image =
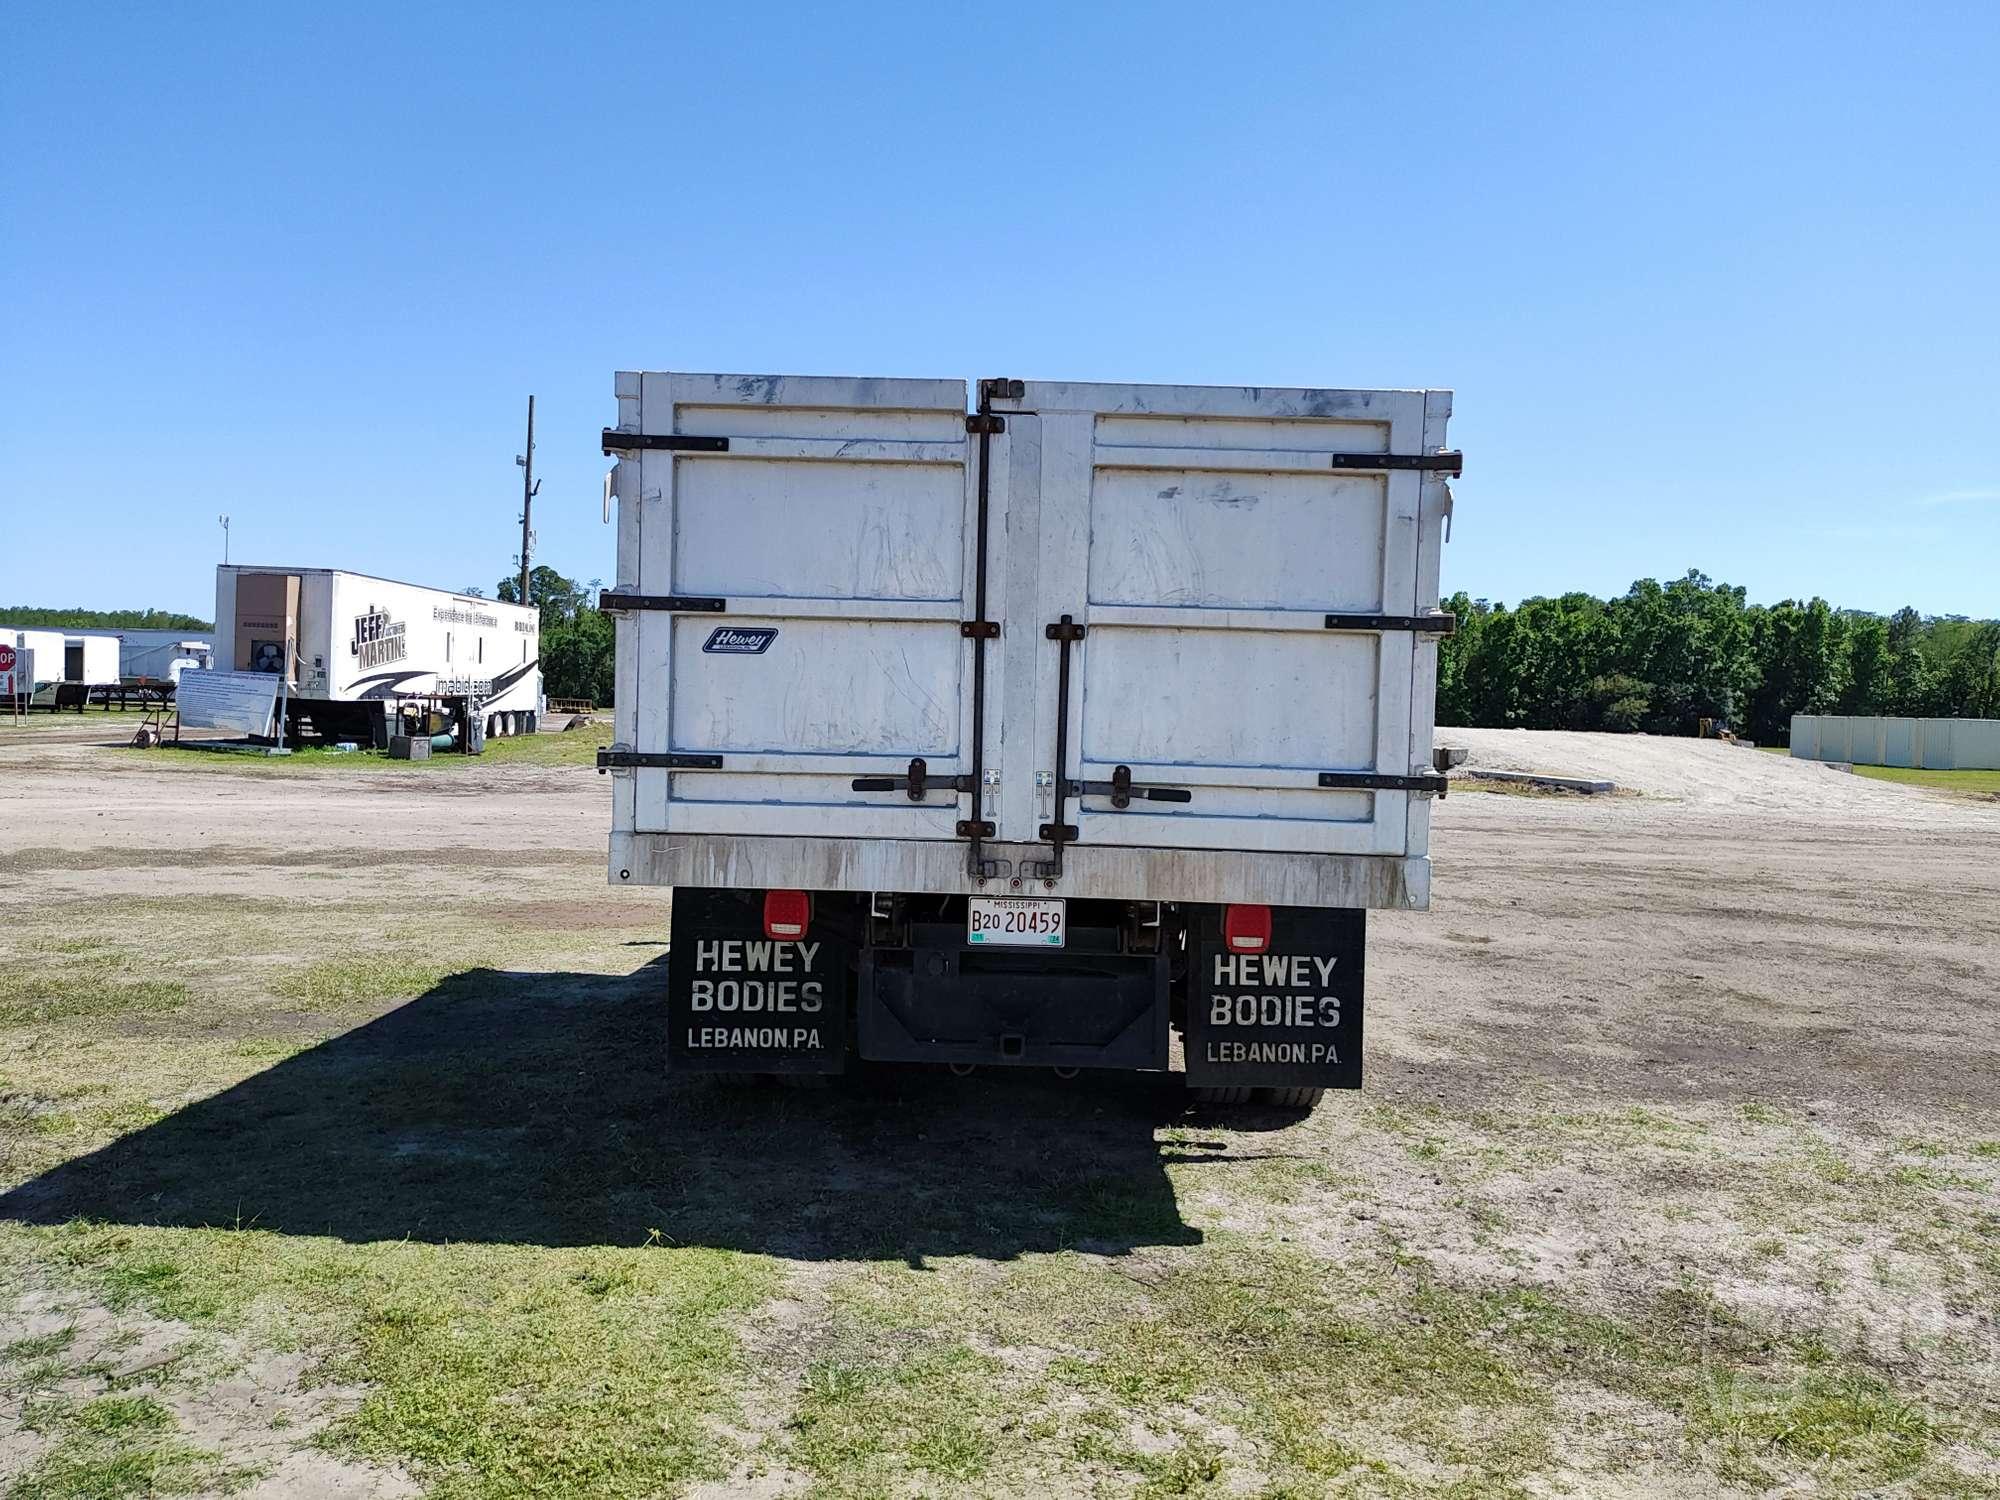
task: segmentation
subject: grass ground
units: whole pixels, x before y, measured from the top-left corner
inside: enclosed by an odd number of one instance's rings
[[[278,902],[245,911],[133,904],[113,940],[77,940],[59,908],[15,929],[1,1004],[6,1182],[0,1260],[8,1278],[177,1330],[176,1355],[137,1383],[69,1348],[59,1327],[0,1350],[40,1447],[15,1496],[174,1494],[257,1478],[176,1418],[174,1398],[213,1378],[213,1340],[314,1353],[308,1381],[365,1393],[315,1440],[342,1459],[397,1465],[443,1496],[647,1496],[783,1470],[805,1492],[830,1496],[944,1493],[1526,1495],[1538,1476],[1577,1462],[1577,1409],[1642,1414],[1648,1463],[1754,1489],[1811,1474],[1822,1493],[2000,1494],[1954,1459],[1968,1418],[1918,1397],[1831,1321],[1750,1322],[1722,1307],[1693,1266],[1620,1306],[1556,1285],[1469,1279],[1417,1243],[1368,1233],[1379,1165],[1438,1184],[1440,1212],[1503,1237],[1511,1227],[1488,1195],[1494,1180],[1588,1154],[1598,1171],[1647,1174],[1663,1152],[1713,1177],[1749,1131],[1775,1162],[1739,1211],[1793,1255],[1851,1216],[1908,1213],[1975,1300],[2000,1301],[1989,1209],[2000,1143],[1948,1141],[1830,1162],[1806,1121],[1683,1110],[1610,1116],[1545,1098],[1463,1129],[1436,1112],[1347,1099],[1307,1126],[1252,1118],[1248,1134],[1187,1113],[1170,1088],[1127,1079],[1085,1088],[898,1075],[819,1096],[665,1084],[659,1074],[657,928],[567,912],[559,930],[442,910],[421,921],[347,902],[306,911]],[[1661,1214],[1712,1191],[1662,1177]]]
[[[1934,770],[1858,765],[1854,769],[1856,774],[1879,780],[1968,794],[2000,795],[2000,770]]]
[[[133,751],[151,763],[253,776],[338,775],[367,770],[416,775],[448,774],[469,769],[506,769],[516,767],[581,767],[594,765],[596,751],[611,742],[612,728],[608,723],[593,723],[587,729],[488,739],[482,756],[468,756],[444,750],[422,760],[396,760],[372,748],[342,753],[323,746],[306,746],[286,756],[252,755],[168,744],[148,751]]]
[[[46,735],[104,726],[109,737],[128,736],[147,715],[145,710],[135,707],[105,709],[92,705],[82,715],[72,711],[54,712],[35,710],[19,718],[0,709],[0,745]]]
[[[1873,779],[1971,795],[2000,795],[2000,770],[1938,770],[1880,766],[1854,765],[1853,773]],[[1789,756],[1789,748],[1780,746],[1758,746],[1760,750]]]
[[[215,865],[95,887],[63,866],[8,882],[0,941],[0,1484],[20,1500],[308,1489],[286,1465],[338,1465],[323,1493],[487,1497],[1063,1495],[1420,1496],[2000,1495],[1992,1310],[2000,1305],[2000,1129],[1975,1114],[1940,1112],[1923,1130],[1853,1132],[1776,1090],[1743,1102],[1580,1078],[1447,1095],[1437,1085],[1491,1067],[1480,1042],[1310,1115],[1202,1115],[1163,1079],[870,1073],[818,1094],[664,1079],[659,1068],[664,907],[650,893],[606,892],[594,861],[535,865],[501,848],[457,857],[420,896],[342,863],[294,872],[263,862],[248,890]],[[1505,965],[1505,941],[1463,931],[1464,909],[1428,919],[1469,964]]]

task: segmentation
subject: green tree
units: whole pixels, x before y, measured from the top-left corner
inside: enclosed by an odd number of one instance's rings
[[[1664,587],[1652,579],[1640,580],[1611,609],[1618,636],[1617,656],[1623,673],[1648,684],[1649,715],[1643,727],[1658,734],[1694,734],[1702,717],[1735,723],[1739,700],[1754,680],[1744,588],[1713,583],[1707,576],[1694,570]]]
[[[1889,618],[1838,610],[1822,599],[1749,607],[1743,590],[1692,572],[1665,585],[1645,578],[1608,603],[1582,593],[1525,600],[1516,607],[1456,593],[1447,604],[1459,625],[1438,651],[1438,723],[1474,726],[1562,728],[1692,734],[1705,717],[1775,740],[1785,739],[1795,713],[2000,716],[2000,622],[1950,617],[1926,619],[1908,607]]]
[[[131,629],[152,629],[209,632],[215,629],[213,623],[188,614],[154,609],[103,610],[25,606],[0,606],[0,621],[17,628],[34,628],[112,631]]]
[[[1888,713],[1893,687],[1890,670],[1891,656],[1887,622],[1878,616],[1862,615],[1852,619],[1848,635],[1848,669],[1846,686],[1837,705],[1837,712],[1852,715],[1878,715]]]
[[[1769,609],[1751,612],[1751,656],[1754,672],[1744,726],[1759,740],[1788,743],[1793,714],[1824,714],[1836,708],[1847,691],[1849,639],[1845,621],[1822,599],[1815,598],[1803,607],[1788,599]]]
[[[540,564],[530,573],[530,593],[540,617],[540,646],[544,691],[549,697],[586,699],[602,706],[612,703],[615,679],[615,630],[611,620],[596,609],[597,580],[581,583]],[[520,603],[517,576],[499,580],[494,596],[502,602]]]
[[[579,614],[594,609],[594,594],[592,589],[560,574],[546,565],[536,565],[530,573],[530,595],[541,616],[542,628],[546,631],[555,625],[573,621]],[[521,603],[518,575],[499,580],[494,597],[503,602]]]

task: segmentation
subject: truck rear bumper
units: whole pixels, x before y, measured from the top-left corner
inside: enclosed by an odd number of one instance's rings
[[[983,950],[966,944],[962,925],[919,924],[911,947],[865,951],[861,957],[857,1016],[859,1056],[874,1061],[1166,1070],[1169,1063],[1168,1039],[1170,962],[1168,956],[1120,953],[1114,930],[1084,930],[1072,934],[1075,946],[1060,952],[999,948]]]
[[[1216,903],[1254,903],[1292,907],[1421,910],[1429,906],[1430,861],[1399,856],[1129,848],[1079,844],[1065,850],[1063,876],[1051,885],[1027,881],[1016,894],[1050,894],[1073,898]],[[694,834],[613,833],[610,846],[609,883],[721,889],[791,889],[858,892],[893,891],[945,894],[1010,894],[1007,880],[975,882],[966,871],[966,846],[963,842],[800,838]],[[985,853],[1018,868],[1022,860],[1047,858],[1047,846],[988,844]]]

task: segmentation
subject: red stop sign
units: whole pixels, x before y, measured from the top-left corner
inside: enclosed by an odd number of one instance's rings
[[[16,650],[12,645],[0,644],[0,673],[13,671],[17,659]]]

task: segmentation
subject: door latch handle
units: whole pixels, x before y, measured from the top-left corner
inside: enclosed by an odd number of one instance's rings
[[[1187,803],[1192,801],[1192,792],[1184,788],[1134,784],[1129,766],[1117,766],[1110,781],[1074,781],[1070,783],[1071,794],[1076,796],[1095,795],[1109,797],[1113,808],[1124,809],[1135,799],[1171,803]]]
[[[974,790],[972,778],[964,775],[950,776],[930,776],[926,760],[920,757],[911,759],[905,776],[858,777],[851,780],[851,789],[858,792],[906,791],[909,801],[922,803],[928,790],[934,788],[962,792]]]

